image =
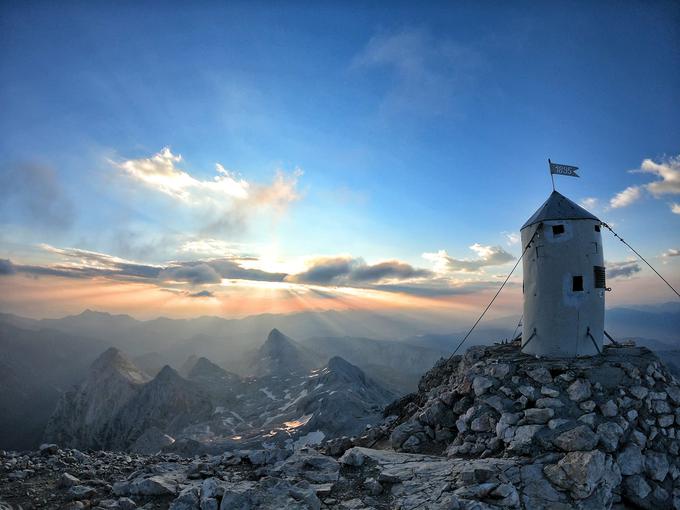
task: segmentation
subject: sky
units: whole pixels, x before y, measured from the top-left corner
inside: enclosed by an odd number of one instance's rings
[[[63,2],[6,1],[0,9],[0,310],[35,317],[54,317],[91,308],[142,317],[215,315],[226,316],[333,309],[459,311],[473,316],[483,308],[520,256],[519,228],[551,192],[547,160],[579,166],[581,178],[556,177],[557,189],[610,224],[674,285],[680,286],[680,9],[678,2],[426,2],[422,3],[304,2]],[[609,283],[608,306],[662,303],[675,299],[674,294],[617,240],[603,236]],[[518,313],[521,308],[521,266],[498,301],[497,313]]]

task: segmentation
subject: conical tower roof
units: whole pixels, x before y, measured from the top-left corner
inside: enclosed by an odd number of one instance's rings
[[[551,220],[574,220],[587,219],[600,221],[597,217],[561,194],[557,191],[553,191],[547,200],[541,206],[525,223],[521,228],[522,229],[541,222]]]

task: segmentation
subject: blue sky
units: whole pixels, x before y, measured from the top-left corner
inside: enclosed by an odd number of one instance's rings
[[[4,2],[0,10],[0,175],[4,181],[0,258],[7,260],[5,284],[19,289],[31,284],[21,301],[3,301],[1,305],[16,312],[39,299],[38,271],[43,287],[58,288],[71,276],[46,273],[45,268],[88,267],[88,278],[78,277],[81,287],[111,280],[176,293],[179,309],[232,313],[219,296],[232,296],[229,285],[205,278],[135,280],[118,274],[120,261],[156,267],[194,267],[201,261],[228,257],[236,267],[287,275],[287,285],[303,282],[383,293],[390,284],[460,304],[472,294],[488,291],[510,268],[521,250],[508,239],[551,191],[546,159],[580,166],[582,179],[558,178],[558,189],[575,201],[588,200],[588,207],[658,264],[670,280],[680,284],[680,205],[680,135],[680,8],[676,2],[429,3],[425,6],[328,3],[193,3],[71,2],[57,7],[47,2]],[[605,256],[621,273],[622,302],[628,289],[645,288],[639,301],[664,301],[674,297],[651,283],[646,269],[631,266],[626,248],[608,241]],[[85,296],[67,302],[26,309],[32,313],[55,313],[87,305]],[[161,159],[175,184],[171,191],[158,177]],[[332,270],[325,280],[310,280],[309,270]],[[460,261],[481,261],[476,271],[460,271]],[[376,270],[381,278],[355,280],[363,269]],[[213,187],[217,162],[224,168],[222,185]],[[407,298],[391,290],[377,301]],[[92,259],[70,250],[82,250],[110,258]],[[203,289],[211,294],[207,299],[187,298]],[[280,310],[263,301],[260,311]],[[168,147],[165,158],[151,159]],[[452,286],[457,292],[435,292]]]

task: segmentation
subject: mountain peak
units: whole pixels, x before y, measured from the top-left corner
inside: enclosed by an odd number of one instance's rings
[[[94,318],[106,316],[110,316],[110,314],[93,310],[87,308],[77,316],[84,318]]]
[[[327,367],[330,372],[344,378],[348,381],[355,381],[365,383],[366,379],[365,373],[358,367],[350,363],[340,356],[334,356],[328,361]]]
[[[169,365],[165,365],[152,381],[153,382],[162,383],[166,383],[179,380],[182,380],[182,378],[178,372]]]
[[[192,368],[188,374],[189,378],[193,378],[203,376],[223,376],[227,375],[227,372],[217,365],[204,357],[199,357],[196,361]]]
[[[277,329],[275,327],[269,334],[266,340],[259,350],[261,355],[277,358],[284,356],[294,356],[298,350],[298,347],[295,342]]]
[[[290,339],[279,330],[277,328],[273,328],[268,335],[266,342],[269,343],[279,343],[288,342]]]
[[[256,358],[253,363],[253,372],[258,375],[277,374],[285,374],[305,372],[310,369],[318,366],[315,356],[309,352],[303,347],[274,327],[269,334],[267,339],[255,354]]]
[[[356,368],[356,367],[343,358],[339,356],[334,356],[329,359],[328,366],[330,370],[334,370],[344,371],[352,368]]]
[[[124,356],[118,348],[111,346],[98,357],[95,363],[110,363],[120,359],[124,359]]]
[[[125,354],[115,347],[110,347],[99,356],[91,365],[91,372],[97,376],[108,373],[114,372],[121,375],[132,382],[137,383],[147,382],[148,378]]]
[[[191,354],[185,361],[180,368],[179,372],[183,376],[188,376],[194,367],[197,362],[198,358],[195,354]]]

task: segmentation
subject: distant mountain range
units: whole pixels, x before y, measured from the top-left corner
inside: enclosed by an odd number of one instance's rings
[[[46,428],[44,440],[65,446],[86,449],[131,450],[145,453],[182,448],[183,453],[245,446],[312,441],[318,442],[322,438],[356,434],[380,419],[382,408],[397,396],[365,375],[362,370],[339,357],[332,357],[326,365],[316,368],[316,359],[304,348],[277,330],[272,330],[254,358],[252,377],[243,378],[225,371],[205,358],[189,360],[186,378],[166,364],[152,380],[119,350],[110,347],[93,363],[85,380],[75,388],[62,396]]]
[[[284,366],[292,375],[325,365],[336,355],[365,372],[383,388],[398,396],[414,390],[420,376],[442,356],[448,355],[464,335],[469,324],[453,321],[445,334],[434,319],[418,321],[396,315],[378,315],[365,312],[309,312],[287,315],[263,315],[236,320],[207,317],[192,319],[159,319],[140,321],[126,315],[116,315],[88,310],[80,314],[57,319],[33,320],[10,314],[0,314],[0,403],[0,448],[30,448],[38,444],[60,395],[87,378],[89,365],[111,346],[125,353],[150,381],[168,364],[184,379],[193,380],[198,376],[190,371],[203,358],[197,370],[207,373],[211,365],[225,380],[212,379],[212,388],[203,380],[204,389],[214,401],[222,386],[232,386],[235,379],[243,381],[257,373],[260,379],[278,373]],[[641,306],[606,310],[606,329],[618,340],[633,338],[637,343],[665,353],[670,364],[680,365],[677,359],[680,304],[670,303],[658,306]],[[519,316],[483,321],[465,345],[488,344],[511,337]],[[289,345],[294,345],[300,366],[292,368],[286,350]],[[230,403],[238,394],[228,393],[219,397]],[[274,329],[274,342],[264,341]]]

